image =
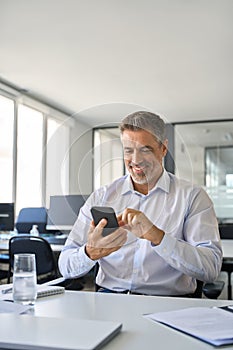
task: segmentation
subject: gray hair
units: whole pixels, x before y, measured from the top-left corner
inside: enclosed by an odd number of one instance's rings
[[[154,135],[157,140],[158,141],[162,143],[165,141],[166,137],[166,133],[165,124],[163,120],[157,115],[153,113],[146,111],[137,111],[125,117],[121,122],[119,126],[121,134],[126,130],[138,131],[139,130],[145,130],[149,132],[153,135]]]

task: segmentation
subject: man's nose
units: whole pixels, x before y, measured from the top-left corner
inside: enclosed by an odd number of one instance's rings
[[[134,153],[133,151],[131,161],[135,164],[140,164],[138,163],[142,162],[143,158],[141,154],[138,150],[134,150]]]

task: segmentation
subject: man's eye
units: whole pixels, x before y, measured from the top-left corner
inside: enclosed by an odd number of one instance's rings
[[[126,154],[131,154],[133,151],[130,149],[125,149],[124,152]]]
[[[150,153],[151,151],[152,150],[148,148],[144,148],[140,151],[143,153]]]

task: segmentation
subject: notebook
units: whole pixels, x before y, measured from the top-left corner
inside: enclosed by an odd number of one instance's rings
[[[65,293],[65,288],[61,286],[51,286],[43,284],[39,285],[38,283],[37,288],[37,298],[46,297],[52,295]],[[1,285],[0,288],[0,300],[4,300],[5,299],[9,300],[13,300],[12,289],[12,284],[9,284],[5,285]]]
[[[37,316],[25,315],[0,314],[0,349],[49,350],[95,350],[99,349],[119,333],[122,327],[122,324],[117,322],[93,320],[85,320],[66,318],[36,317]]]

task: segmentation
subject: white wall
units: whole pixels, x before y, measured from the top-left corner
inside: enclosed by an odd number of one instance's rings
[[[71,139],[70,148],[70,186],[69,190],[70,194],[90,194],[92,191],[92,128],[89,126],[76,120],[74,126],[71,130],[70,139]]]

